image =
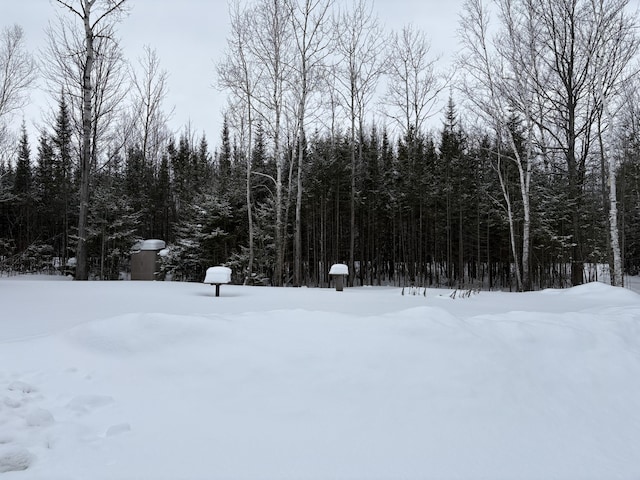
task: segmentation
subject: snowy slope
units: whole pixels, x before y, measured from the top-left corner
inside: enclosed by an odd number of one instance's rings
[[[77,282],[16,278],[0,280],[0,467],[3,479],[541,479],[638,479],[640,473],[640,295],[595,283],[567,290],[520,294],[484,292],[467,299],[449,299],[448,291],[428,290],[426,297],[403,295],[395,288],[319,289],[280,289],[223,285],[219,299],[209,285],[153,282]]]

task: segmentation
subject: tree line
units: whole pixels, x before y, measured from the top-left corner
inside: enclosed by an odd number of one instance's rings
[[[576,285],[603,275],[598,266],[607,265],[612,284],[623,285],[623,274],[636,274],[640,264],[638,124],[637,17],[626,0],[466,0],[460,18],[461,49],[455,74],[439,71],[425,34],[411,25],[390,34],[381,29],[372,4],[358,0],[345,8],[328,0],[261,0],[231,3],[227,51],[217,64],[217,84],[227,94],[228,106],[216,148],[211,154],[207,139],[188,128],[171,133],[163,105],[168,78],[150,47],[135,66],[127,66],[114,33],[117,22],[123,21],[127,0],[55,0],[67,13],[49,32],[47,85],[58,100],[56,112],[42,129],[33,152],[24,124],[14,148],[5,148],[0,165],[0,255],[3,271],[71,271],[78,279],[126,277],[131,252],[142,238],[161,238],[169,244],[162,257],[162,272],[174,279],[201,281],[208,266],[223,264],[233,267],[237,281],[250,284],[327,286],[331,263],[348,263],[350,285],[439,286],[523,290]],[[21,30],[7,28],[3,41],[12,36],[22,60],[22,87],[9,97],[20,106],[32,79],[31,59],[20,44]],[[0,107],[0,119],[13,118]],[[437,104],[449,92],[443,110]],[[8,65],[14,56],[0,57]]]

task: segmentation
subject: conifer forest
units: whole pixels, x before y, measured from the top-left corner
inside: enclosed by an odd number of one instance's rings
[[[74,275],[75,279],[128,279],[132,254],[145,238],[167,242],[161,257],[162,278],[201,282],[208,266],[231,266],[234,282],[255,285],[327,287],[332,263],[349,265],[348,285],[440,286],[521,291],[577,285],[606,275],[615,286],[640,270],[640,17],[630,0],[466,0],[459,14],[459,52],[446,67],[431,50],[429,35],[410,24],[398,31],[385,31],[372,0],[234,0],[228,5],[229,31],[224,49],[201,61],[215,62],[210,81],[227,100],[218,138],[206,138],[195,124],[173,129],[166,100],[169,74],[151,45],[140,58],[130,58],[118,39],[118,26],[136,0],[54,0],[45,51],[29,52],[20,25],[0,25],[0,271],[4,274],[31,272]],[[47,94],[54,106],[35,130],[27,127],[21,114],[35,88]]]

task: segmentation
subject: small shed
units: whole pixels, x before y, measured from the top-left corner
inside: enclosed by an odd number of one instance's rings
[[[131,280],[146,280],[148,281],[157,280],[160,268],[159,260],[160,258],[160,251],[164,249],[166,245],[164,241],[155,239],[144,240],[139,247],[139,250],[133,253],[131,259]]]

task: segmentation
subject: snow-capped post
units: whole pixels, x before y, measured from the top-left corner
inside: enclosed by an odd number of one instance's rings
[[[205,278],[204,283],[215,285],[216,289],[215,292],[215,296],[219,298],[220,288],[220,284],[226,284],[231,282],[231,275],[232,271],[230,268],[222,266],[215,266],[207,269]]]
[[[348,270],[348,266],[344,264],[333,264],[330,269],[329,275],[335,278],[336,291],[343,291],[344,278],[348,276],[349,274]]]

